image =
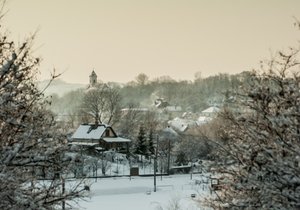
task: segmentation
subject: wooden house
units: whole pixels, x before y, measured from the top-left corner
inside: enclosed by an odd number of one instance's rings
[[[93,147],[98,150],[102,151],[113,150],[120,152],[124,152],[124,153],[128,151],[129,144],[131,140],[124,138],[118,136],[111,126],[102,124],[81,124],[72,136],[70,141],[69,144],[74,145],[79,145],[89,147]]]

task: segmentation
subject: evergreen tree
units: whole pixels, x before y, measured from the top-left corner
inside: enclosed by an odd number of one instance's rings
[[[137,144],[135,153],[138,154],[142,155],[146,155],[147,153],[147,141],[146,134],[144,126],[140,126],[139,133],[137,139]]]
[[[149,133],[148,140],[148,153],[150,156],[155,154],[155,150],[153,141],[154,139],[153,132],[152,128]]]

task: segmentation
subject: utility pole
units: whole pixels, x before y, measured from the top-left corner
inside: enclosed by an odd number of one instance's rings
[[[157,136],[156,143],[156,147],[154,161],[154,192],[156,192],[156,178],[157,164],[158,149],[158,134]]]
[[[171,151],[170,137],[168,140],[168,156],[167,169],[167,173],[169,176],[170,172],[169,174],[170,170],[170,149]]]
[[[98,156],[97,154],[96,164],[95,168],[96,166],[96,181],[97,183],[98,173]]]
[[[63,198],[62,203],[62,210],[65,210],[65,200],[64,196],[65,192],[65,180],[62,176],[62,174],[60,174],[61,178],[62,190],[62,194]]]
[[[191,165],[190,174],[190,178],[192,181],[193,173],[193,160],[191,158]]]

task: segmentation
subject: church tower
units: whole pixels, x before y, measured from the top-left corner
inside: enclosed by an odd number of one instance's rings
[[[94,70],[93,70],[90,76],[89,75],[90,82],[89,80],[90,86],[91,87],[95,87],[97,83],[97,76]]]

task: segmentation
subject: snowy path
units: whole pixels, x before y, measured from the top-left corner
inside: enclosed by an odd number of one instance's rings
[[[128,177],[116,178],[110,178],[100,179],[91,186],[90,198],[87,198],[87,201],[81,201],[78,209],[97,210],[156,210],[160,206],[166,209],[172,203],[178,201],[182,209],[187,210],[206,209],[200,207],[196,201],[191,198],[191,194],[196,194],[196,199],[205,196],[209,196],[208,190],[202,186],[197,185],[191,180],[189,175],[175,175],[177,176],[162,177],[164,178],[157,177],[157,192],[153,192],[153,177],[135,177],[130,180]]]

